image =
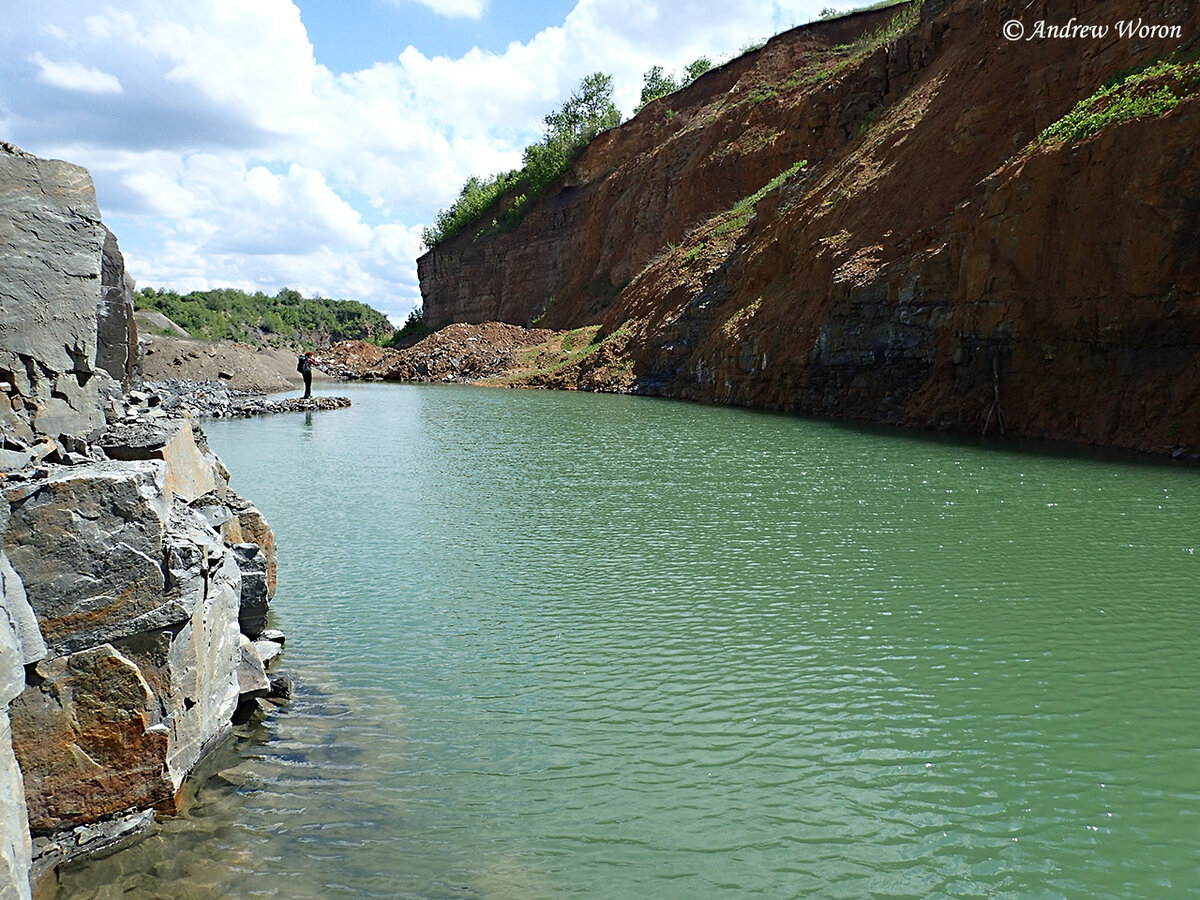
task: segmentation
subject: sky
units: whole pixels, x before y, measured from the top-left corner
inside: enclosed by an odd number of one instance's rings
[[[626,118],[633,113],[646,71],[655,64],[676,72],[703,55],[720,62],[775,33],[814,19],[828,0],[348,0],[0,0],[0,138],[38,156],[66,160],[90,169],[105,224],[115,233],[137,286],[188,291],[229,286],[272,294],[288,286],[306,295],[358,300],[385,312],[398,324],[421,302],[416,270],[422,228],[453,202],[466,179],[517,168],[525,146],[542,137],[542,117],[556,109],[586,75],[599,70],[614,76],[615,101]]]

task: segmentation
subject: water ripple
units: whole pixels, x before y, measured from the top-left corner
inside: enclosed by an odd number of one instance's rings
[[[1196,471],[922,440],[772,416],[615,397],[359,386],[345,415],[212,424],[212,443],[275,526],[282,553],[276,616],[291,638],[285,660],[305,686],[291,706],[218,762],[186,818],[167,822],[153,841],[66,878],[66,897],[448,898],[778,896],[863,897],[1156,897],[1183,893],[1200,883],[1200,807],[1195,590]]]

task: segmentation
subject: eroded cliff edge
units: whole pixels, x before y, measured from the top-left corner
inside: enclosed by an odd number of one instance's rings
[[[263,661],[276,644],[262,641],[275,580],[275,540],[261,513],[229,488],[229,473],[208,448],[196,423],[150,407],[141,393],[131,287],[115,238],[103,226],[87,170],[64,162],[39,159],[0,143],[0,582],[0,897],[30,897],[30,882],[91,841],[110,847],[177,802],[185,778],[206,751],[228,733],[235,713],[271,689]]]
[[[1135,117],[1080,140],[1041,142],[1038,135],[1117,75],[1165,58],[1194,60],[1200,35],[1200,7],[1177,0],[1080,0],[1065,3],[928,0],[911,4],[908,20],[879,40],[893,9],[795,29],[643,109],[633,120],[597,138],[567,174],[510,230],[482,225],[447,241],[418,261],[427,323],[498,321],[560,329],[600,324],[592,352],[530,382],[554,387],[619,390],[976,434],[989,432],[1187,455],[1200,451],[1200,159],[1200,98],[1193,93],[1165,113]],[[1106,36],[1007,41],[1004,22],[1108,25]],[[1119,34],[1117,22],[1163,26],[1153,33]]]

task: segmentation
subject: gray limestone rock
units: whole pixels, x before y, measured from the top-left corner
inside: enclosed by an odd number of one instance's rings
[[[256,645],[243,635],[240,641],[240,662],[238,670],[239,692],[242,699],[265,697],[270,691],[270,680],[266,672],[264,663],[258,652]]]
[[[228,733],[238,698],[238,668],[240,661],[238,618],[241,574],[233,555],[212,531],[208,529],[205,550],[210,573],[193,600],[191,615],[171,641],[168,659],[170,687],[164,698],[172,734],[167,759],[169,774],[176,788],[206,752]],[[200,535],[203,518],[193,512],[193,534]]]
[[[38,828],[51,829],[94,821],[122,809],[158,804],[170,808],[184,779],[207,749],[227,734],[239,694],[238,667],[241,660],[237,619],[241,576],[233,554],[200,514],[176,499],[167,520],[161,550],[170,560],[170,585],[159,582],[160,606],[154,615],[132,620],[144,622],[155,617],[170,621],[38,664],[42,682],[27,687],[13,706],[15,749],[38,802],[29,815]],[[124,463],[120,466],[155,466],[151,463]]]
[[[204,456],[195,443],[192,425],[184,418],[132,424],[120,424],[109,427],[97,441],[109,458],[127,461],[142,460],[164,460],[167,464],[166,488],[172,496],[178,496],[190,502],[216,489],[218,478],[213,461]]]
[[[267,699],[277,702],[284,702],[292,698],[294,691],[294,683],[292,677],[286,674],[276,674],[271,677],[271,689]]]
[[[101,223],[91,178],[85,169],[60,161],[39,159],[0,142],[0,270],[6,274],[0,285],[0,379],[13,385],[15,397],[9,398],[8,411],[0,410],[0,419],[26,423],[34,432],[56,438],[61,434],[92,435],[104,425],[104,418],[97,400],[97,352],[101,317],[115,340],[124,311],[115,296],[100,316],[102,269],[109,234]]]
[[[272,662],[279,656],[283,649],[282,644],[267,640],[259,640],[253,642],[254,649],[263,663],[264,667],[269,667]]]
[[[8,710],[10,702],[20,694],[25,684],[22,641],[10,615],[0,615],[0,897],[28,900],[30,893],[31,844],[23,779],[13,748]],[[14,587],[6,576],[4,613],[10,608],[9,591]]]
[[[0,397],[0,763],[0,898],[29,898],[31,862],[30,820],[42,834],[78,824],[67,843],[115,849],[154,820],[151,814],[93,827],[100,820],[154,803],[170,809],[185,777],[204,753],[229,732],[242,688],[254,699],[270,690],[261,656],[279,643],[255,645],[239,634],[244,594],[263,624],[274,583],[274,537],[256,508],[227,491],[228,473],[191,421],[172,417],[185,409],[179,399],[140,389],[140,359],[129,279],[116,240],[101,224],[89,173],[65,162],[41,160],[0,142]],[[40,857],[43,870],[66,858],[55,850]],[[222,386],[218,406],[230,407],[230,393]]]
[[[0,631],[6,619],[14,635],[21,665],[26,666],[45,658],[47,651],[35,614],[27,599],[23,584],[4,551],[0,549]],[[5,693],[0,689],[0,697]]]
[[[97,311],[98,336],[97,341],[96,365],[127,389],[140,382],[140,358],[133,298],[134,282],[126,273],[123,258],[114,235],[105,227],[105,238],[102,249],[101,294]]]
[[[46,477],[4,488],[13,512],[3,545],[14,569],[18,572],[52,654],[59,655],[185,620],[190,612],[164,593],[163,540],[171,500],[166,488],[167,464],[151,461],[125,463],[107,461],[51,470]]]
[[[30,828],[42,832],[88,823],[133,807],[142,808],[172,800],[174,790],[164,764],[168,753],[169,735],[156,728],[161,714],[153,691],[135,662],[108,644],[40,663],[41,683],[27,686],[10,708],[14,749],[24,774]]]
[[[156,822],[154,810],[144,810],[93,824],[81,825],[69,831],[62,832],[52,837],[39,837],[35,842],[35,857],[30,879],[37,884],[57,866],[82,858],[97,859],[109,856],[138,842],[153,833]]]
[[[239,624],[242,633],[252,639],[259,637],[263,632],[267,624],[269,601],[266,554],[259,545],[252,543],[239,543],[231,546],[242,572],[242,582],[240,599]]]

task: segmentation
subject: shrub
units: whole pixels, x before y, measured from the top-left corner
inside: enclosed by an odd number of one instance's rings
[[[492,210],[506,193],[520,185],[526,186],[528,192],[517,196],[505,211],[493,218],[496,226],[514,227],[520,221],[530,197],[540,194],[565,172],[591,140],[620,121],[620,114],[612,100],[613,83],[611,76],[597,72],[584,78],[579,86],[558,110],[543,117],[544,135],[542,141],[526,147],[521,169],[484,179],[473,176],[465,183],[455,204],[439,212],[433,226],[423,229],[422,241],[429,250],[464,230]]]
[[[1136,72],[1121,75],[1078,104],[1067,114],[1041,132],[1037,141],[1042,144],[1080,141],[1109,126],[1137,118],[1158,116],[1172,109],[1184,98],[1200,92],[1200,63],[1180,64],[1162,61]]]

